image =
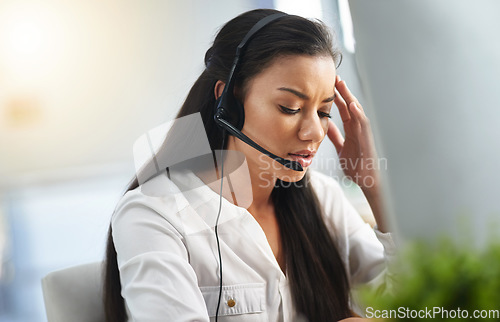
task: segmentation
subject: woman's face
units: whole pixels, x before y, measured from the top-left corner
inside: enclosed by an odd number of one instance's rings
[[[245,153],[250,172],[259,175],[259,179],[269,180],[276,178],[289,182],[295,182],[302,179],[327,132],[328,126],[328,117],[330,113],[335,92],[335,84],[336,70],[334,61],[330,56],[289,55],[275,59],[270,66],[254,77],[247,83],[244,89],[244,100],[245,120],[242,132],[269,151],[283,158],[299,162],[305,171],[295,171],[287,168],[237,139],[229,140],[229,148]]]

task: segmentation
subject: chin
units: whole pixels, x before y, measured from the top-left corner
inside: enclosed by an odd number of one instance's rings
[[[309,169],[305,167],[303,171],[295,171],[290,169],[286,169],[282,171],[279,171],[276,175],[277,178],[284,182],[290,183],[294,183],[298,182],[303,179],[306,174],[308,170]]]

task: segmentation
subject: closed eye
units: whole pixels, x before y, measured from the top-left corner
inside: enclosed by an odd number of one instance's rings
[[[299,112],[301,110],[299,109],[291,109],[281,105],[279,105],[279,106],[282,111],[283,112],[287,114],[295,114]]]
[[[319,116],[323,118],[324,117],[331,118],[331,115],[328,113],[319,111],[318,114]]]

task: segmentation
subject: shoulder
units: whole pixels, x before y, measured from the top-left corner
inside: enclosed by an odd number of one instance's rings
[[[180,210],[187,206],[187,202],[184,198],[180,198],[182,194],[179,188],[169,179],[165,173],[162,173],[135,188],[135,189],[127,191],[119,201],[115,209],[115,213],[123,211],[126,207],[139,206],[146,207],[158,210],[167,209],[173,209]]]
[[[115,208],[112,218],[112,226],[126,226],[149,222],[156,222],[158,223],[168,221],[172,226],[176,227],[180,226],[178,219],[178,213],[184,209],[189,205],[177,186],[164,174],[161,174],[132,190],[127,191],[118,202]]]
[[[327,175],[316,170],[311,169],[309,172],[309,179],[312,186],[320,202],[323,203],[329,200],[343,197],[343,191],[339,183],[333,178]]]
[[[333,178],[318,171],[310,171],[309,175],[310,181],[309,181],[317,197],[325,217],[335,221],[336,221],[339,225],[345,215],[350,213],[352,209],[350,203],[345,196],[340,184]]]
[[[309,175],[311,184],[317,197],[324,216],[324,218],[328,228],[338,233],[343,232],[342,234],[347,236],[364,224],[360,216],[351,203],[346,197],[342,188],[338,181],[328,175],[315,171],[311,171]]]

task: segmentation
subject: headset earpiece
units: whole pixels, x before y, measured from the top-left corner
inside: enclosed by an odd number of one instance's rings
[[[236,99],[232,93],[223,93],[216,101],[214,114],[216,118],[220,118],[225,120],[234,126],[237,130],[241,130],[243,127],[245,118],[243,105],[240,101]]]

